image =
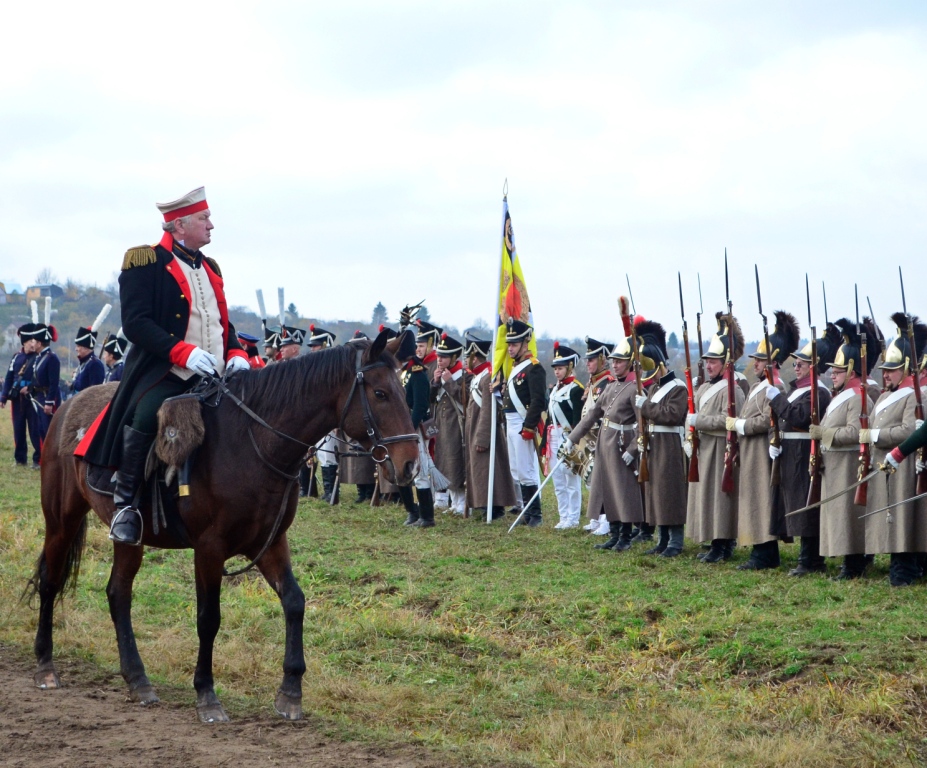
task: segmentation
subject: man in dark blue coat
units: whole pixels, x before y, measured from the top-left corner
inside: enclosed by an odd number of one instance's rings
[[[39,334],[36,339],[36,355],[33,366],[32,404],[36,428],[40,442],[44,442],[52,416],[61,403],[60,388],[60,360],[50,347],[50,343],[57,340],[57,332],[54,326],[43,324],[38,326]]]
[[[95,354],[95,349],[98,329],[108,315],[111,308],[111,304],[106,304],[90,327],[80,327],[75,338],[75,350],[78,360],[78,367],[74,374],[71,386],[71,396],[76,394],[92,386],[104,383],[105,375],[105,367],[103,363]]]
[[[14,458],[17,465],[26,467],[28,458],[27,443],[27,426],[30,422],[30,414],[34,412],[30,393],[32,384],[36,342],[39,331],[37,322],[23,324],[17,331],[22,345],[21,350],[13,356],[5,377],[3,387],[0,391],[0,408],[5,408],[8,400],[11,404],[11,411],[14,435]],[[33,456],[33,466],[38,466],[41,453],[41,444],[36,429],[32,428],[29,432],[34,451]]]
[[[106,367],[106,371],[104,383],[117,382],[121,380],[124,367],[124,363],[123,358],[125,354],[128,341],[122,333],[122,328],[114,335],[108,335],[103,344],[101,357]]]

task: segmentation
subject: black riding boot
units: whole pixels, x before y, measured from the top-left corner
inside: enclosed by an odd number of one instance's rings
[[[309,496],[309,489],[311,473],[311,468],[303,464],[299,471],[299,497],[303,498]]]
[[[844,556],[843,562],[835,580],[851,580],[859,578],[863,575],[870,562],[865,554],[849,554]]]
[[[649,555],[655,555],[662,554],[668,546],[669,538],[669,526],[661,525],[659,528],[659,539],[657,545],[650,549],[645,551],[644,554]]]
[[[826,565],[824,559],[819,553],[819,537],[812,537],[802,536],[800,539],[800,547],[797,567],[788,572],[790,576],[803,576],[815,573],[822,573],[826,572]]]
[[[645,523],[638,523],[639,526],[636,531],[632,536],[632,543],[648,542],[653,540],[653,535],[655,530],[655,526]]]
[[[619,541],[617,543],[613,548],[613,552],[622,552],[630,549],[632,545],[633,532],[634,526],[632,523],[620,523]]]
[[[358,493],[357,502],[361,503],[372,500],[374,492],[374,484],[357,484],[357,489]]]
[[[710,550],[705,556],[701,558],[702,562],[709,564],[720,562],[727,559],[729,556],[728,544],[729,540],[725,539],[713,539]]]
[[[762,570],[778,568],[780,564],[780,558],[778,544],[778,540],[774,540],[758,544],[753,545],[751,553],[747,562],[737,566],[737,570]]]
[[[523,519],[523,524],[532,527],[539,527],[542,523],[542,518],[540,497],[538,496],[525,511]],[[520,485],[523,504],[527,504],[538,491],[538,486],[534,485]]]
[[[109,538],[117,542],[137,546],[141,543],[143,532],[143,523],[141,514],[138,509],[136,500],[144,480],[144,470],[147,458],[154,435],[140,432],[127,425],[123,429],[123,440],[122,459],[115,477],[114,502],[116,509],[110,528]]]
[[[668,530],[668,540],[666,548],[659,556],[667,558],[675,557],[681,554],[684,546],[684,525],[675,525],[673,526],[665,526]]]
[[[402,503],[408,514],[407,518],[403,525],[410,526],[415,525],[420,518],[419,509],[414,500],[412,485],[398,486],[398,494]]]
[[[323,485],[323,495],[320,500],[325,502],[330,503],[335,484],[337,473],[337,465],[321,466],[321,470]]]
[[[610,537],[607,541],[594,545],[595,549],[607,550],[612,549],[617,545],[621,537],[621,525],[620,521],[609,521],[609,533]]]
[[[910,586],[913,582],[923,574],[917,553],[892,553],[890,556],[890,562],[889,579],[891,586],[896,587]]]
[[[414,525],[415,527],[424,528],[435,526],[434,515],[434,499],[432,491],[429,487],[425,489],[417,489],[418,500],[419,504],[419,512],[420,518]]]

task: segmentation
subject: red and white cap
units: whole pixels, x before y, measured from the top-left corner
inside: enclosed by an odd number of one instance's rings
[[[159,210],[163,215],[165,222],[171,222],[177,219],[205,210],[209,207],[206,200],[205,187],[200,187],[195,189],[178,199],[167,203],[156,203]]]

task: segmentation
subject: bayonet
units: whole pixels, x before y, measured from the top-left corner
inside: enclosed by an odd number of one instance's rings
[[[822,279],[822,287],[823,301],[825,317],[825,329],[829,323],[826,294],[826,289],[824,281]]]
[[[629,291],[629,297],[631,305],[632,312],[635,317],[637,315],[633,295],[631,288],[628,274],[626,272],[626,279]],[[632,321],[632,330],[633,328],[633,319]]]
[[[730,315],[732,303],[730,297],[729,286],[728,263],[726,247],[725,248],[724,254],[725,272],[725,286],[726,300],[728,307],[729,313]]]
[[[705,379],[704,370],[704,363],[702,359],[703,348],[701,324],[701,317],[704,312],[702,300],[702,294],[700,280],[700,273],[697,274],[700,308],[700,310],[697,314],[697,337],[699,349],[699,355],[697,364],[699,384],[703,384]]]

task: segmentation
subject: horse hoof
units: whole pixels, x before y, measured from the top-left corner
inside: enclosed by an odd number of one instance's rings
[[[143,706],[151,706],[159,703],[160,701],[152,686],[148,685],[144,685],[130,691],[130,697],[132,701]]]
[[[34,677],[34,681],[37,688],[44,690],[50,690],[57,689],[62,687],[60,679],[54,668],[50,669],[40,669],[35,672]]]
[[[274,705],[275,712],[286,720],[294,721],[302,719],[301,697],[297,698],[278,690],[275,700]]]
[[[213,704],[197,705],[197,712],[201,722],[206,724],[222,722],[229,722],[229,718],[220,703],[211,703]]]

